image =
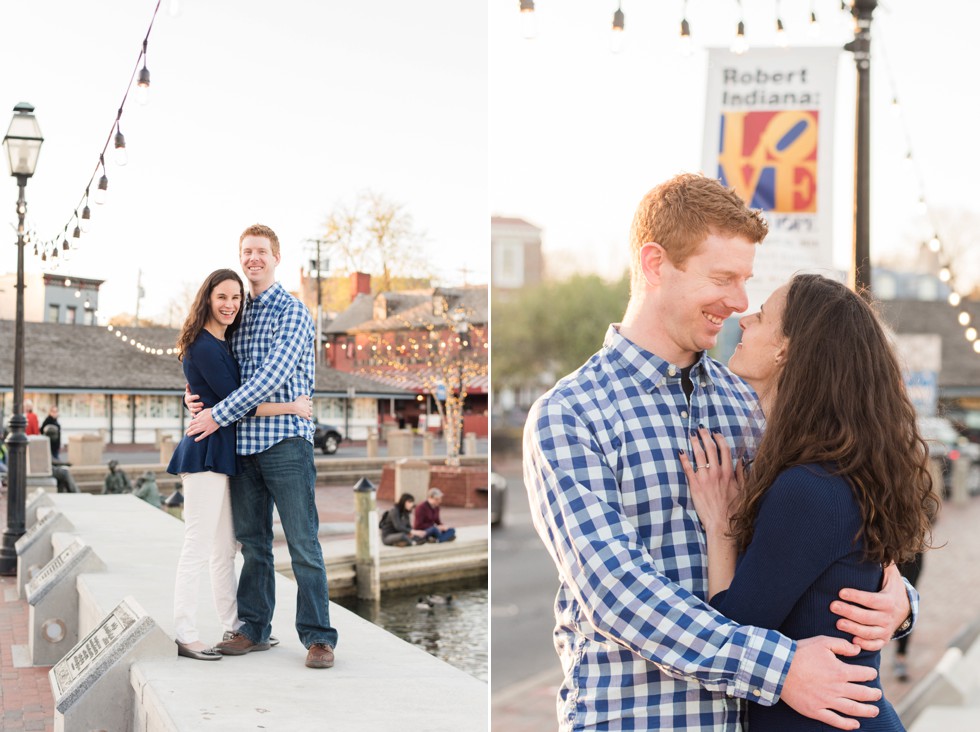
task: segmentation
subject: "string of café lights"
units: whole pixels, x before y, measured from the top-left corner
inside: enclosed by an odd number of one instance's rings
[[[43,269],[57,270],[59,258],[67,261],[73,251],[77,251],[83,234],[88,233],[93,211],[89,203],[101,206],[106,202],[109,181],[105,159],[111,142],[116,164],[121,167],[127,164],[126,140],[121,128],[121,119],[132,90],[141,106],[147,104],[150,84],[150,75],[147,65],[147,51],[148,43],[162,0],[157,0],[134,67],[121,102],[114,118],[107,138],[98,156],[98,160],[80,198],[63,227],[62,232],[46,240],[38,240],[32,233],[28,234],[28,243],[33,243],[33,254],[41,260]],[[170,13],[175,16],[179,9],[178,0],[170,0]],[[93,183],[96,190],[92,194]],[[101,170],[101,176],[95,179]]]
[[[885,40],[879,26],[878,33],[880,37],[879,46],[882,60],[892,95],[891,105],[900,122],[906,145],[905,162],[910,167],[918,192],[916,207],[918,212],[926,221],[933,232],[931,237],[922,245],[935,255],[940,267],[937,275],[939,280],[949,288],[950,292],[946,299],[947,304],[957,313],[957,321],[964,330],[964,337],[971,345],[976,354],[980,354],[980,335],[971,315],[966,309],[961,307],[964,298],[957,288],[957,278],[953,268],[952,257],[945,251],[943,242],[938,232],[937,217],[928,204],[923,172],[917,158],[913,153],[912,139],[903,105],[900,102],[896,83],[888,62]]]
[[[33,255],[39,258],[43,268],[50,272],[58,269],[59,261],[68,261],[73,253],[79,249],[82,235],[88,233],[93,210],[90,205],[90,201],[98,207],[105,204],[108,190],[108,180],[105,157],[111,142],[116,165],[122,167],[128,162],[125,137],[121,129],[121,119],[132,90],[140,106],[147,105],[150,85],[150,73],[147,66],[147,54],[148,42],[163,0],[157,0],[148,27],[141,43],[140,50],[124,94],[92,174],[78,203],[65,224],[61,233],[47,240],[39,241],[32,233],[28,234],[27,243],[33,243]],[[177,348],[163,348],[145,344],[110,324],[107,329],[125,343],[146,354],[171,357],[179,352]],[[179,0],[169,0],[169,14],[175,16],[179,13],[180,5]],[[65,280],[65,287],[72,287],[70,278]],[[100,170],[102,174],[96,184],[96,177]],[[95,183],[95,194],[90,193]],[[69,241],[69,229],[73,232]]]
[[[966,340],[970,342],[975,353],[980,354],[980,332],[970,313],[961,306],[964,297],[957,289],[957,278],[953,268],[952,259],[944,249],[943,242],[939,235],[935,216],[926,199],[924,180],[918,161],[913,154],[908,124],[896,90],[896,84],[890,69],[883,40],[879,46],[892,94],[892,106],[898,114],[906,142],[905,160],[912,170],[918,190],[917,210],[928,222],[933,232],[931,238],[923,244],[936,256],[940,267],[937,278],[951,290],[946,302],[957,314],[957,322],[963,327]],[[625,17],[622,0],[618,0],[611,24],[610,49],[613,53],[620,53],[625,45]],[[530,40],[537,36],[537,28],[534,0],[519,0],[522,36]],[[744,54],[749,48],[744,17],[743,0],[735,0],[739,13],[730,49],[734,54]],[[679,36],[682,51],[686,54],[692,53],[692,32],[687,13],[688,0],[683,0]],[[775,0],[777,45],[784,48],[788,45],[781,9],[781,0]],[[806,21],[810,35],[817,35],[821,26],[812,0]],[[852,14],[853,0],[840,0],[840,11]]]

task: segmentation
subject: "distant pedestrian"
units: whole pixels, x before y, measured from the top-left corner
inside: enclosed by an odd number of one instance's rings
[[[438,488],[431,488],[428,492],[426,501],[422,502],[415,510],[414,529],[423,531],[427,539],[432,542],[446,542],[455,540],[455,528],[449,527],[442,523],[440,515],[440,508],[444,493]]]
[[[32,400],[25,400],[24,405],[25,415],[27,420],[26,431],[26,435],[41,435],[38,418],[34,410],[34,405]]]
[[[105,477],[104,482],[103,494],[120,494],[132,492],[132,487],[127,475],[122,469],[118,467],[118,461],[114,460],[110,460],[108,464],[109,472]]]
[[[897,640],[897,646],[893,664],[894,677],[899,681],[905,682],[909,680],[907,657],[908,644],[912,633],[903,636]],[[916,587],[923,565],[923,552],[918,552],[912,560],[898,564],[899,570],[912,586]]]
[[[411,528],[411,514],[415,506],[414,495],[405,492],[393,507],[384,512],[379,524],[383,544],[391,546],[407,546],[426,542],[426,531]]]
[[[49,437],[51,444],[51,452],[53,460],[60,460],[61,434],[61,426],[58,420],[59,414],[59,409],[55,404],[49,408],[49,412],[41,424],[41,433]]]

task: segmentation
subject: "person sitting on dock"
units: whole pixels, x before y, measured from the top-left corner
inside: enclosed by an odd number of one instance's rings
[[[412,494],[404,493],[393,507],[384,512],[379,523],[383,544],[390,546],[408,546],[426,542],[426,531],[411,528],[411,513],[415,506],[415,500]]]
[[[427,494],[427,499],[419,505],[415,511],[414,524],[414,529],[423,531],[428,541],[433,542],[446,542],[455,540],[455,529],[447,526],[441,522],[440,513],[440,507],[444,493],[438,488],[431,488]]]

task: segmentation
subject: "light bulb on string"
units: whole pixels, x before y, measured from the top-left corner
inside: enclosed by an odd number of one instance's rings
[[[953,290],[948,297],[947,300],[950,306],[955,307],[959,305],[961,301],[961,297],[959,293]]]
[[[744,54],[748,49],[748,44],[745,38],[745,30],[744,21],[740,20],[738,24],[735,38],[730,48],[732,52],[738,55]]]
[[[83,207],[80,222],[80,227],[83,233],[88,233],[91,229],[91,211],[88,202],[89,193],[87,188],[86,190],[85,206]]]
[[[965,327],[970,324],[971,318],[969,312],[965,311],[961,311],[958,316],[958,321],[960,325]]]
[[[977,340],[973,342],[973,348],[976,353],[980,354],[980,340]]]
[[[612,27],[612,33],[610,39],[610,50],[614,53],[619,53],[623,50],[625,43],[624,28],[625,30],[625,17],[620,5],[614,13]]]
[[[107,197],[108,179],[105,173],[104,157],[100,155],[100,161],[103,173],[99,180],[95,197],[95,201],[97,205],[104,205]]]
[[[951,279],[952,275],[949,267],[944,267],[940,269],[938,276],[941,282],[948,283]]]
[[[520,0],[520,15],[521,34],[524,38],[529,40],[535,38],[537,34],[537,22],[533,0]]]
[[[925,215],[928,210],[925,198],[924,196],[920,196],[916,204],[915,210],[918,215]]]
[[[147,40],[143,41],[143,65],[138,74],[135,94],[137,101],[141,106],[145,106],[149,100],[150,74],[146,65],[146,54]]]
[[[967,340],[973,342],[977,340],[978,335],[977,328],[971,327],[966,329],[965,336]]]
[[[175,17],[179,15],[181,10],[181,5],[179,0],[170,0],[168,7],[168,11],[170,16]]]
[[[690,26],[688,21],[685,17],[681,22],[680,41],[681,50],[684,55],[691,55],[693,51],[691,37]]]
[[[941,243],[937,236],[934,235],[928,242],[928,248],[933,252],[939,252],[941,248]]]
[[[788,44],[788,40],[785,32],[784,25],[781,18],[777,17],[776,22],[776,31],[777,43],[781,48],[786,48]]]
[[[820,25],[816,15],[815,11],[811,9],[808,30],[809,34],[814,37],[818,35],[820,30]]]
[[[126,145],[125,138],[121,130],[117,118],[116,127],[116,133],[114,138],[115,158],[116,164],[121,167],[126,165],[128,162],[128,154],[126,150]]]

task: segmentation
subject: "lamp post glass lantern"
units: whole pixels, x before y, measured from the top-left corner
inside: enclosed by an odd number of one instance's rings
[[[26,205],[25,192],[27,180],[34,175],[43,138],[31,104],[21,103],[14,106],[14,115],[3,142],[7,155],[11,175],[17,179],[18,195],[16,210],[18,218],[17,233],[17,274],[14,351],[14,395],[13,412],[9,422],[9,432],[6,442],[8,449],[8,476],[7,521],[0,548],[0,575],[15,575],[17,570],[16,542],[25,532],[26,472],[26,418],[23,412],[24,398],[24,260]]]

